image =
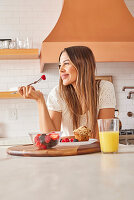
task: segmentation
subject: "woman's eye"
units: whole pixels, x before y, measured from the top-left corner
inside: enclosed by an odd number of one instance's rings
[[[60,70],[61,66],[59,63],[59,68]]]
[[[65,62],[63,65],[59,64],[59,68],[60,70],[61,66],[64,66],[69,65],[69,62]]]
[[[64,63],[65,65],[69,65],[69,63]]]

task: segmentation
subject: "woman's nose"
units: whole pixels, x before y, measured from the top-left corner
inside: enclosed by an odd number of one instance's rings
[[[65,69],[64,65],[61,65],[59,71],[61,72],[65,71]]]

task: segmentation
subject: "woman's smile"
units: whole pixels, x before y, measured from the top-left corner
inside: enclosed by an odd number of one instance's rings
[[[61,74],[62,81],[63,80],[67,78],[68,78],[69,74]]]

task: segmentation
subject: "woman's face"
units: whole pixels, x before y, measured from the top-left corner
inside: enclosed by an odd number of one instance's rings
[[[72,84],[75,88],[77,76],[77,70],[76,68],[71,61],[67,53],[65,52],[64,51],[61,55],[60,59],[59,68],[60,76],[63,82],[63,85],[67,85]]]

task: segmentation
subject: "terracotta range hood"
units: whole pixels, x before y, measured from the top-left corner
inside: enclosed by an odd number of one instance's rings
[[[54,28],[47,38],[43,41],[41,51],[40,57],[41,61],[41,73],[43,70],[44,64],[51,63],[57,63],[60,52],[66,47],[76,45],[85,45],[91,48],[94,53],[97,62],[123,62],[134,61],[134,19],[125,4],[124,0],[64,0],[62,11],[58,21]]]

